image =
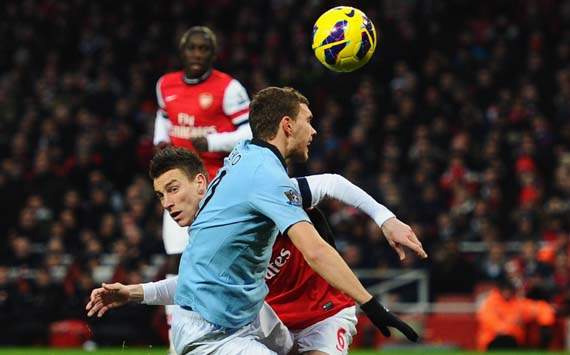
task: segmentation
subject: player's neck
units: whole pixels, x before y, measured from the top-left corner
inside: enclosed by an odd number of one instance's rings
[[[266,142],[274,146],[280,153],[283,158],[283,159],[287,160],[288,153],[287,146],[287,141],[282,137],[281,138],[279,134],[274,138]]]
[[[211,74],[212,73],[212,69],[211,68],[201,75],[197,77],[191,77],[187,74],[189,73],[184,73],[183,80],[186,84],[193,85],[200,83],[207,79]]]

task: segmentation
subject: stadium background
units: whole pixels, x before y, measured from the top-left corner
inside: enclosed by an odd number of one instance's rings
[[[312,56],[310,44],[312,24],[321,12],[340,2],[294,1],[166,0],[162,1],[4,0],[0,5],[0,197],[0,345],[44,345],[72,338],[58,338],[76,319],[89,325],[88,336],[99,345],[164,345],[165,327],[161,309],[134,305],[113,311],[100,320],[86,320],[84,308],[90,290],[103,281],[144,282],[164,276],[164,253],[160,234],[162,213],[145,172],[152,152],[152,129],[156,107],[154,85],[160,74],[179,68],[176,46],[178,36],[191,25],[208,25],[217,32],[220,50],[215,66],[234,75],[252,94],[267,85],[294,86],[310,99],[318,133],[308,165],[292,167],[292,175],[332,172],[342,174],[389,207],[419,235],[431,258],[423,262],[410,255],[402,266],[365,216],[335,203],[326,204],[342,255],[354,269],[382,270],[424,270],[429,277],[430,304],[475,304],[478,292],[502,273],[512,276],[529,297],[548,300],[556,309],[559,321],[552,348],[564,347],[564,320],[570,312],[569,210],[570,204],[570,0],[472,2],[468,1],[389,0],[352,3],[367,13],[377,27],[380,40],[375,57],[362,69],[352,74],[336,74],[324,69]],[[430,344],[474,346],[475,319],[473,312],[418,313],[412,317]],[[402,288],[389,295],[390,301],[415,302],[413,289]],[[378,345],[381,341],[363,327],[359,341],[364,346]]]

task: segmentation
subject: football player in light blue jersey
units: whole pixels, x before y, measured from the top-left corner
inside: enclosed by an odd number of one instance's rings
[[[173,315],[172,331],[176,350],[179,354],[194,353],[245,354],[274,354],[258,341],[259,325],[257,317],[267,291],[264,277],[271,254],[271,248],[278,232],[288,235],[312,268],[333,286],[353,298],[374,323],[384,332],[393,319],[391,315],[369,294],[333,247],[321,238],[302,209],[300,197],[287,175],[286,161],[304,160],[308,159],[308,147],[316,132],[311,125],[312,115],[306,98],[293,89],[272,87],[260,91],[254,98],[250,107],[250,122],[255,139],[240,143],[226,160],[224,166],[210,185],[200,205],[190,230],[190,241],[182,256],[175,301],[182,309]],[[187,215],[186,211],[168,211],[178,221]]]

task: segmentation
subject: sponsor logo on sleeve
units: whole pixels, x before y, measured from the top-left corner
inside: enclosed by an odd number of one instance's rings
[[[288,203],[295,206],[302,206],[302,199],[299,193],[296,191],[292,189],[290,189],[284,193],[288,200]]]

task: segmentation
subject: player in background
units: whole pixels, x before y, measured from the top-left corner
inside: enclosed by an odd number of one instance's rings
[[[197,152],[205,165],[209,178],[213,178],[223,163],[223,159],[239,140],[252,137],[248,121],[249,107],[249,97],[244,87],[230,75],[212,68],[217,49],[217,41],[214,33],[208,27],[196,26],[187,30],[180,39],[178,49],[183,66],[182,70],[164,74],[156,83],[156,95],[159,108],[156,115],[153,141],[155,146],[160,148],[169,145],[185,148]],[[166,212],[163,218],[163,237],[166,254],[171,255],[178,255],[182,253],[187,243],[187,227],[181,229]],[[173,276],[178,263],[178,258],[169,257],[168,262],[171,268],[169,276]],[[173,306],[167,306],[165,310],[169,327]],[[173,353],[173,345],[170,339],[170,348]]]
[[[208,27],[194,26],[185,32],[179,42],[179,51],[183,66],[183,70],[164,74],[156,83],[156,94],[159,107],[155,120],[154,144],[158,146],[169,144],[178,147],[183,147],[197,152],[204,163],[211,180],[223,164],[223,160],[239,140],[251,138],[251,130],[248,123],[249,105],[250,100],[244,87],[234,78],[228,74],[212,68],[217,48],[217,41],[213,32]]]

